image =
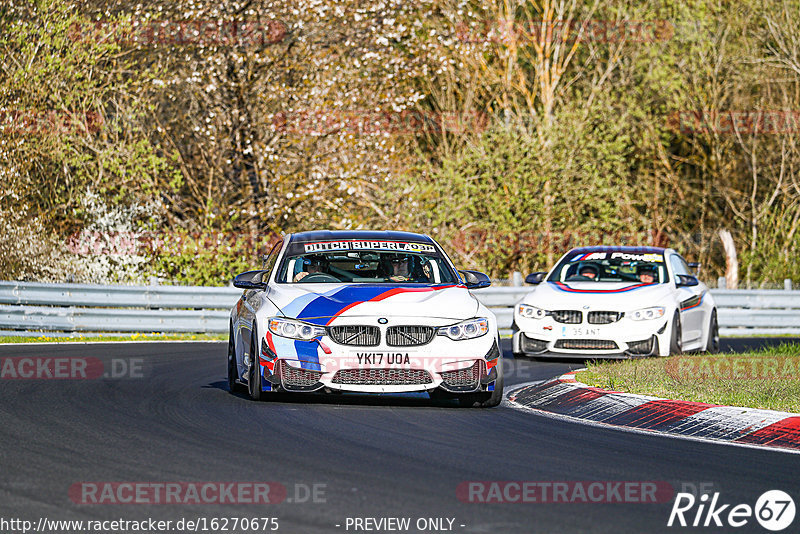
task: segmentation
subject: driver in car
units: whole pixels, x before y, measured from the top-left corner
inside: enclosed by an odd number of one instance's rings
[[[312,274],[324,273],[326,265],[325,259],[319,256],[310,256],[303,259],[304,270],[296,274],[293,279],[294,283],[300,282],[305,277]]]
[[[391,261],[392,274],[388,277],[391,281],[400,282],[409,281],[411,268],[409,258],[408,256],[395,256]]]
[[[592,280],[598,277],[598,270],[596,266],[590,264],[586,264],[581,267],[579,271],[579,275]]]
[[[638,267],[637,271],[637,275],[640,282],[647,284],[651,284],[655,282],[657,278],[657,273],[655,267],[651,265],[643,265]]]

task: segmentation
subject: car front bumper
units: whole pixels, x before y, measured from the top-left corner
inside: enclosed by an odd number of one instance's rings
[[[451,393],[462,393],[492,391],[499,372],[500,354],[496,332],[491,331],[482,337],[470,340],[454,341],[438,335],[425,345],[405,347],[389,346],[382,344],[370,347],[339,345],[326,335],[314,342],[290,342],[270,335],[262,342],[259,361],[264,391],[394,393],[430,391],[438,388]],[[313,344],[316,350],[309,350],[308,344]]]
[[[588,355],[603,358],[632,358],[658,355],[662,347],[669,347],[669,337],[668,321],[663,318],[658,320],[637,322],[623,319],[616,323],[604,325],[546,323],[542,321],[527,320],[515,329],[512,339],[512,347],[515,354],[540,357],[584,357]]]

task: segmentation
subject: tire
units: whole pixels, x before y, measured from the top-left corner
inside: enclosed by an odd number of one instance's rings
[[[227,372],[229,391],[232,393],[237,393],[242,392],[244,388],[237,380],[239,379],[237,366],[235,358],[235,343],[233,337],[233,330],[231,325],[229,333],[227,361]]]
[[[519,331],[519,329],[515,322],[512,319],[511,331],[512,329],[512,354],[515,359],[520,358],[525,358],[525,352],[514,352],[514,345],[513,341],[514,337]]]
[[[251,348],[251,361],[248,378],[248,391],[251,398],[255,401],[261,401],[265,399],[265,395],[262,390],[261,373],[258,351],[257,337],[254,324],[252,331]]]
[[[682,354],[682,330],[679,311],[676,311],[673,319],[671,336],[670,341],[670,355],[678,355]]]
[[[719,329],[716,309],[713,308],[709,325],[709,330],[708,337],[705,349],[705,352],[712,354],[719,353],[720,351],[720,346]]]

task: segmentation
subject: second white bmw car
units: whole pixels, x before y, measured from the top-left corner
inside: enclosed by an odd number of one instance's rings
[[[674,354],[689,350],[715,352],[719,351],[719,331],[715,303],[706,286],[696,278],[688,263],[675,250],[650,247],[611,247],[600,246],[573,249],[563,256],[549,273],[534,273],[525,280],[537,286],[515,306],[512,347],[515,354],[542,357],[596,356],[607,358],[623,358]]]

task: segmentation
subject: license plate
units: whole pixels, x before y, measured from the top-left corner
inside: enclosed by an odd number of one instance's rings
[[[575,338],[592,337],[598,336],[600,332],[600,328],[578,327],[564,327],[562,330],[562,336],[565,337]]]
[[[409,353],[381,352],[359,352],[354,354],[359,366],[375,366],[398,365],[410,365],[410,358]]]

